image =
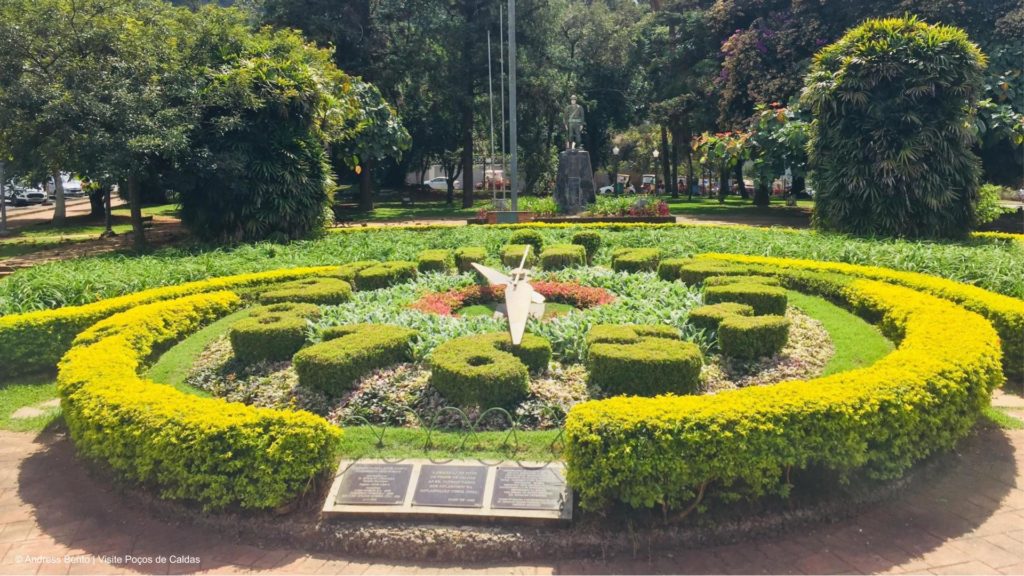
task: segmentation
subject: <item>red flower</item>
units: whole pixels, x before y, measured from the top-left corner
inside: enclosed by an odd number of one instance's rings
[[[443,293],[428,293],[409,306],[414,309],[444,316],[452,316],[454,311],[465,306],[498,300],[504,296],[504,286],[472,286]],[[534,289],[551,301],[563,303],[584,309],[614,302],[614,296],[605,289],[585,286],[579,284],[547,281],[536,281],[531,283]]]

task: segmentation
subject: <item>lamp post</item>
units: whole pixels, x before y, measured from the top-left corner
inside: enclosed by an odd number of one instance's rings
[[[6,205],[7,201],[5,189],[5,164],[4,160],[0,160],[0,236],[3,236],[7,234],[7,220]]]
[[[517,112],[516,89],[517,76],[516,72],[516,23],[515,0],[508,0],[508,16],[509,20],[508,33],[509,112],[511,191],[511,211],[518,212],[518,188],[519,184],[518,165],[517,130]]]
[[[658,167],[657,162],[660,155],[659,149],[655,148],[652,153],[653,163],[652,172],[654,172],[655,178],[654,182],[652,184],[652,188],[651,193],[657,196],[657,173]]]
[[[613,179],[612,184],[614,193],[617,195],[621,195],[623,191],[622,186],[619,181],[618,176],[619,160],[620,148],[617,146],[613,146],[612,153],[614,158],[613,169]]]

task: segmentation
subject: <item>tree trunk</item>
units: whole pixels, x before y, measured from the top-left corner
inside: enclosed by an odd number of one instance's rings
[[[362,170],[359,179],[359,211],[369,212],[373,210],[373,162],[368,160],[363,163]]]
[[[687,186],[688,199],[692,201],[693,197],[694,181],[694,177],[692,157],[692,151],[690,147],[686,145],[685,149],[686,155],[687,176],[686,180]]]
[[[749,199],[749,195],[745,186],[743,178],[743,160],[738,160],[734,168],[734,177],[737,182],[739,192],[742,199]]]
[[[112,187],[108,185],[103,185],[101,188],[105,229],[100,238],[106,238],[116,236],[116,234],[112,229],[111,199],[112,193]]]
[[[754,203],[757,206],[765,207],[769,206],[771,193],[770,185],[765,177],[759,177],[755,188]]]
[[[727,167],[722,167],[719,176],[720,181],[719,184],[718,197],[719,203],[724,204],[727,195],[729,191],[729,172]]]
[[[130,208],[130,214],[133,232],[133,240],[136,250],[141,250],[145,248],[146,242],[142,218],[140,196],[137,176],[133,173],[128,176],[127,180],[128,196]]]
[[[662,169],[662,174],[664,179],[666,192],[674,190],[674,182],[671,182],[671,162],[668,138],[668,131],[666,125],[662,123],[661,128],[661,147]],[[655,192],[657,188],[655,184]]]
[[[53,226],[64,227],[66,220],[66,202],[63,185],[63,181],[60,172],[55,170],[51,174],[54,181],[55,201],[55,206],[52,221]]]
[[[806,188],[805,177],[803,176],[794,176],[792,180],[792,186],[787,199],[787,205],[795,206],[798,194],[804,193]]]
[[[677,133],[674,133],[671,145],[671,194],[673,199],[679,199],[678,173],[678,165],[679,163],[678,148],[677,144],[679,140]]]
[[[101,185],[89,194],[90,208],[90,218],[101,218],[105,215],[104,204],[104,189]]]

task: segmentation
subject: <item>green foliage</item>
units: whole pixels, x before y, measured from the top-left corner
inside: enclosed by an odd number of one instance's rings
[[[449,273],[455,269],[455,257],[452,251],[443,249],[433,249],[424,251],[420,253],[417,259],[417,270],[422,273],[430,272]]]
[[[734,276],[711,276],[704,279],[703,283],[705,287],[715,286],[719,286],[742,283],[743,284],[753,284],[775,286],[781,286],[781,281],[777,278],[769,276],[755,275],[738,275]]]
[[[611,266],[614,271],[621,272],[635,273],[638,272],[653,272],[658,269],[658,264],[661,258],[661,251],[656,248],[623,248],[615,250],[612,254]]]
[[[703,306],[691,310],[689,316],[689,323],[698,329],[708,332],[717,332],[720,323],[726,318],[732,316],[754,316],[754,310],[750,305],[733,302],[722,302],[722,303]]]
[[[559,244],[550,246],[541,253],[540,259],[543,269],[548,270],[556,270],[576,266],[582,266],[586,264],[586,250],[584,246],[573,244]]]
[[[358,273],[363,270],[380,265],[382,263],[377,260],[363,260],[359,261],[351,262],[342,265],[335,271],[333,275],[339,277],[351,285],[355,285],[355,280]]]
[[[1003,187],[992,184],[984,184],[979,188],[977,204],[975,208],[977,223],[981,225],[989,223],[998,219],[1008,210],[1000,204]]]
[[[528,229],[521,229],[513,232],[508,241],[508,245],[523,245],[528,244],[532,246],[532,253],[537,256],[542,252],[544,244],[544,239],[542,234],[536,230]]]
[[[586,252],[587,263],[592,264],[602,244],[602,239],[601,235],[593,231],[582,231],[574,234],[570,243],[583,246]]]
[[[503,264],[508,267],[513,268],[518,267],[523,260],[524,253],[528,250],[530,250],[526,259],[525,266],[529,267],[534,265],[538,259],[538,253],[532,245],[526,244],[510,244],[503,248],[501,259]]]
[[[343,280],[332,278],[307,278],[282,284],[260,293],[258,297],[261,304],[269,304],[291,302],[301,302],[324,305],[335,305],[349,300],[352,295],[352,288],[350,284]]]
[[[748,305],[753,308],[756,315],[784,315],[787,303],[787,295],[786,290],[780,287],[760,284],[737,283],[714,286],[709,286],[704,289],[704,301],[710,304],[726,302],[735,302]]]
[[[587,365],[590,383],[599,388],[607,395],[617,395],[621,394],[651,396],[668,393],[679,394],[691,394],[697,391],[701,367],[703,363],[701,351],[696,345],[679,340],[678,331],[666,326],[623,325],[619,326],[599,325],[593,327],[588,337]]]
[[[332,395],[339,395],[352,387],[359,377],[374,369],[405,361],[410,358],[410,342],[417,335],[414,331],[397,326],[376,324],[354,324],[328,328],[322,332],[323,341],[300,351],[293,356],[293,363],[300,385]]]
[[[432,372],[430,382],[448,401],[461,406],[477,406],[483,408],[510,406],[527,396],[530,371],[539,371],[546,368],[551,358],[551,345],[547,340],[530,334],[525,334],[520,346],[513,346],[508,333],[489,333],[484,335],[460,338],[446,342],[436,348],[430,358]]]
[[[261,361],[280,361],[289,359],[302,348],[306,340],[307,320],[316,318],[319,314],[319,309],[312,305],[300,304],[275,304],[254,309],[249,317],[241,319],[231,326],[228,333],[236,359],[246,363],[253,363]]]
[[[704,279],[713,276],[732,274],[742,274],[746,272],[746,268],[723,262],[713,261],[697,261],[687,258],[675,258],[663,261],[659,266],[658,271],[659,277],[667,281],[678,280],[688,285],[697,285],[703,283]]]
[[[463,273],[469,272],[473,270],[472,263],[478,263],[482,264],[487,257],[487,252],[485,248],[479,247],[460,247],[455,250],[455,261],[458,272]]]
[[[413,279],[417,274],[417,266],[415,262],[399,261],[390,261],[376,264],[359,270],[355,276],[355,284],[358,290],[373,290],[387,287]]]
[[[976,223],[975,208],[981,164],[972,150],[976,137],[970,126],[981,90],[985,57],[961,29],[927,24],[913,17],[866,21],[817,55],[807,78],[803,101],[814,113],[809,150],[816,191],[814,221],[819,229],[866,235],[963,238]]]
[[[773,355],[781,350],[788,341],[790,321],[783,316],[770,315],[756,316],[744,316],[732,314],[722,319],[717,331],[719,349],[724,356],[746,360],[752,360],[760,357]]]

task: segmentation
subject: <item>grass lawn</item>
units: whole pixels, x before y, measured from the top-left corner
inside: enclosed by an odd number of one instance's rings
[[[1024,421],[1008,414],[1003,410],[998,407],[987,406],[982,409],[982,421],[986,420],[1002,429],[1011,430],[1019,430],[1024,429]]]
[[[56,383],[51,375],[44,376],[23,377],[11,382],[0,383],[0,429],[21,432],[39,432],[59,420],[61,413],[59,408],[48,410],[45,415],[23,419],[16,419],[10,418],[14,412],[23,407],[32,406],[57,397]]]
[[[214,340],[225,333],[233,323],[249,315],[251,309],[244,309],[224,317],[194,333],[178,343],[161,355],[155,363],[145,372],[146,377],[156,382],[170,385],[183,392],[194,395],[205,397],[210,397],[208,393],[190,386],[185,383],[186,378],[191,367],[201,352]]]
[[[175,218],[179,217],[179,205],[175,203],[170,203],[161,205],[145,206],[142,209],[143,216],[150,216],[171,217]],[[130,217],[130,211],[128,206],[112,209],[112,215],[116,217],[119,216]]]
[[[417,457],[446,458],[472,458],[500,460],[510,459],[546,462],[561,459],[560,430],[518,432],[517,439],[512,437],[508,431],[480,432],[469,435],[459,432],[435,432],[430,435],[430,448],[425,448],[428,432],[423,430],[404,428],[370,428],[366,426],[346,427],[337,451],[345,458],[413,458]],[[383,446],[378,446],[378,436],[383,430]]]
[[[665,198],[670,208],[672,214],[683,216],[689,215],[752,216],[756,215],[761,216],[765,215],[801,218],[807,218],[814,204],[812,200],[799,200],[796,207],[786,206],[783,200],[775,200],[767,207],[760,207],[753,204],[752,199],[744,200],[735,196],[729,196],[722,204],[715,198],[700,198],[696,197],[691,201],[684,197],[677,199]]]
[[[835,354],[824,368],[823,376],[864,367],[872,364],[891,352],[894,348],[893,343],[884,337],[879,330],[859,317],[821,298],[807,295],[793,291],[788,292],[789,303],[823,324],[829,334],[835,348]]]
[[[425,219],[454,218],[470,218],[475,216],[482,205],[479,200],[473,208],[461,208],[461,200],[457,199],[456,203],[452,207],[441,201],[428,201],[415,203],[411,206],[404,205],[400,202],[375,202],[373,211],[369,213],[355,211],[338,215],[338,222],[351,221],[367,222]]]

